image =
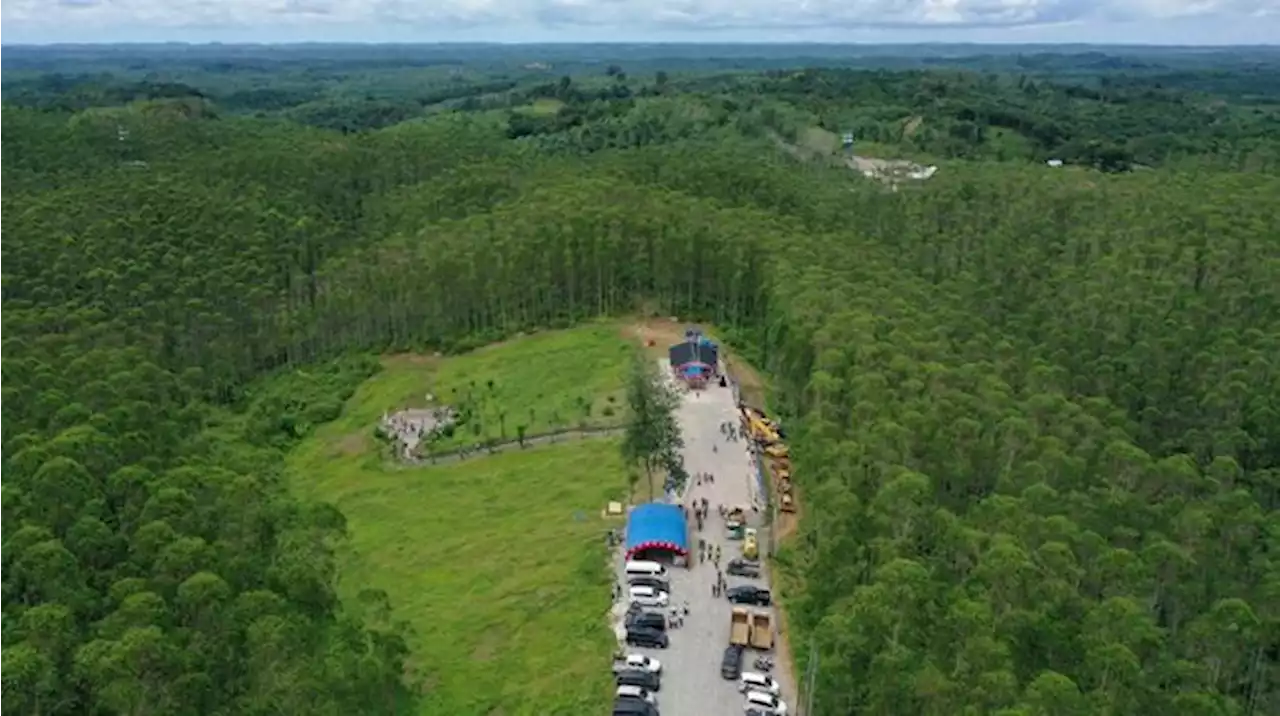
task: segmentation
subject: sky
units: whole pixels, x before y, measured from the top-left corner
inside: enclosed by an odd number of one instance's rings
[[[934,42],[1027,43],[1062,42],[1217,45],[1280,44],[1280,0],[6,0],[0,7],[1,43],[100,42],[690,42],[828,42],[895,43]]]

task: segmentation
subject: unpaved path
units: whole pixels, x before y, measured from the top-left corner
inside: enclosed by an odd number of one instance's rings
[[[404,462],[414,466],[448,464],[468,459],[482,457],[502,452],[577,439],[585,439],[607,437],[623,434],[625,427],[600,427],[568,430],[559,432],[528,436],[522,442],[514,439],[485,446],[457,449],[424,457],[406,457]]]
[[[755,500],[763,511],[765,496],[757,496],[755,468],[745,441],[729,441],[719,428],[721,422],[739,423],[734,387],[721,388],[713,383],[705,391],[683,393],[677,417],[685,444],[683,453],[686,470],[692,475],[708,472],[715,476],[715,482],[692,483],[679,498],[686,506],[705,497],[711,505],[709,516],[702,532],[691,531],[695,563],[690,569],[671,569],[673,603],[690,608],[683,627],[669,631],[672,646],[665,650],[636,650],[662,660],[664,676],[658,703],[664,716],[742,716],[744,700],[733,681],[723,680],[718,669],[728,641],[731,606],[725,598],[711,596],[718,569],[710,562],[696,563],[696,543],[699,538],[721,547],[721,568],[740,553],[741,542],[727,540],[716,505],[748,505],[750,526],[762,527],[762,515],[749,509]],[[773,674],[783,686],[783,696],[793,713],[796,690],[786,652],[775,648],[777,666]],[[758,581],[726,576],[730,586],[749,583],[768,584],[768,565],[763,561],[764,579]],[[752,663],[760,652],[748,649],[744,656],[743,670],[754,671]],[[616,561],[620,581],[625,584],[621,557]],[[665,359],[660,363],[666,376],[672,373]],[[762,537],[762,547],[768,542]]]

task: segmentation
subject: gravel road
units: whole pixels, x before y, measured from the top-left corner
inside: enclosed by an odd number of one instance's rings
[[[726,599],[711,596],[718,570],[710,561],[697,564],[696,544],[699,538],[721,546],[721,566],[740,554],[740,542],[728,540],[716,506],[752,505],[755,494],[754,468],[745,441],[731,442],[720,432],[719,424],[728,421],[738,424],[738,413],[731,388],[712,385],[703,391],[684,393],[677,417],[683,433],[685,467],[691,475],[710,472],[716,478],[713,483],[691,484],[682,497],[686,505],[706,497],[710,504],[710,515],[701,533],[691,528],[690,539],[695,562],[690,569],[673,568],[671,574],[673,605],[688,605],[689,614],[681,628],[669,630],[670,646],[667,650],[629,649],[653,656],[663,662],[663,678],[658,700],[662,716],[742,716],[744,702],[734,682],[722,679],[719,669],[724,650],[728,643],[731,606]],[[782,669],[775,669],[773,675],[781,683],[790,713],[794,713],[795,688]],[[751,663],[760,652],[748,648],[743,659],[744,670],[755,670]],[[768,582],[727,577],[730,587],[752,582],[763,585]],[[749,525],[760,527],[761,515],[749,511]],[[619,579],[625,584],[622,560],[618,560]],[[670,368],[663,360],[662,368],[670,376]]]

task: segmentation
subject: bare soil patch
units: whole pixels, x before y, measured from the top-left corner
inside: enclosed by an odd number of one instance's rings
[[[778,516],[776,532],[776,540],[780,543],[785,541],[794,534],[798,525],[800,508],[800,497],[796,488],[793,486],[792,493],[793,499],[793,503],[796,507],[796,512],[779,512]]]
[[[741,398],[745,404],[758,409],[764,409],[767,390],[765,381],[758,371],[748,363],[733,356],[726,356],[724,359],[727,371],[732,379],[738,384]]]
[[[923,122],[923,118],[919,116],[913,116],[906,120],[903,126],[903,138],[911,137],[918,129]]]
[[[646,352],[657,358],[667,357],[667,350],[671,345],[685,340],[684,330],[688,325],[672,318],[648,318],[638,320],[624,325],[623,333],[628,339],[639,342]]]

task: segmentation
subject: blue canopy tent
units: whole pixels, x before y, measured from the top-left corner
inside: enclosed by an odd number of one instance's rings
[[[696,338],[676,344],[669,348],[669,362],[677,377],[695,387],[700,387],[716,373],[718,362],[718,348],[714,343],[704,338]]]
[[[681,556],[688,556],[689,552],[688,529],[684,512],[679,505],[653,502],[636,506],[629,513],[626,531],[626,558],[629,560],[639,554],[655,550]]]

